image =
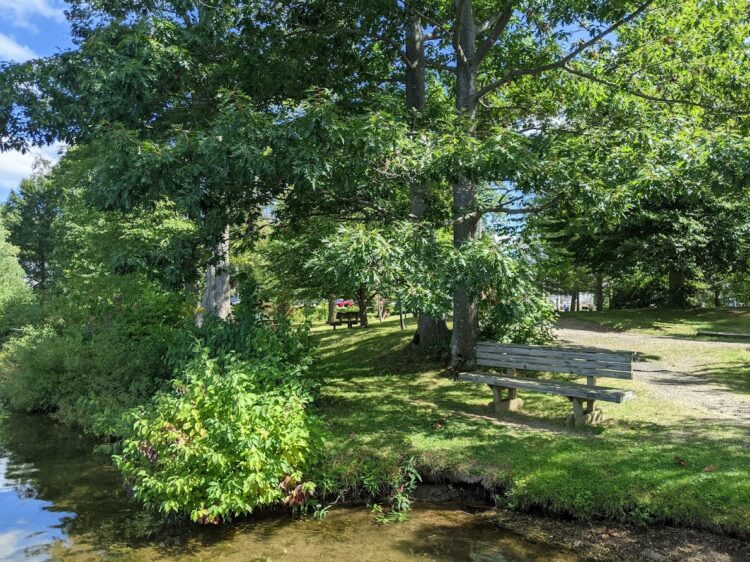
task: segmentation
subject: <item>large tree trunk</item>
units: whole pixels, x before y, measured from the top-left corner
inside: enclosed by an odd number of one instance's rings
[[[603,274],[597,271],[596,276],[595,297],[595,308],[597,312],[603,312],[604,308],[604,281]]]
[[[473,134],[475,127],[476,93],[476,65],[475,61],[476,43],[476,29],[474,18],[472,0],[455,0],[457,19],[460,23],[459,43],[463,56],[458,56],[456,75],[456,102],[457,110],[464,120],[467,133]],[[459,287],[454,290],[453,301],[453,330],[451,346],[453,368],[471,367],[475,360],[475,349],[479,326],[477,304],[465,288]],[[462,177],[453,185],[454,246],[458,248],[478,237],[480,233],[480,219],[474,214],[476,199],[476,187],[469,177]]]
[[[202,311],[196,315],[196,325],[201,326],[205,317],[211,316],[224,321],[231,313],[230,296],[229,243],[229,229],[226,227],[222,240],[216,247],[214,263],[207,266],[205,276],[205,285],[201,305]]]
[[[424,51],[423,30],[421,21],[418,16],[413,15],[407,23],[406,36],[406,57],[409,62],[406,69],[406,78],[405,82],[407,107],[420,112],[424,109],[426,98],[426,71]]]
[[[381,295],[376,295],[377,308],[379,321],[381,322],[386,319],[388,315],[387,304],[387,300]]]
[[[355,296],[359,310],[359,319],[361,327],[368,327],[369,324],[368,319],[367,306],[368,302],[366,289],[362,288],[356,291]]]
[[[675,308],[679,308],[683,307],[687,304],[684,291],[684,276],[682,271],[673,268],[668,271],[669,301],[669,305]]]
[[[327,323],[334,323],[336,320],[337,309],[336,302],[336,297],[331,295],[328,299],[328,304]]]
[[[406,36],[406,54],[407,58],[405,87],[407,107],[418,112],[424,111],[426,97],[426,71],[422,22],[418,16],[413,15],[407,23]],[[441,348],[447,344],[449,333],[446,323],[444,319],[425,314],[419,314],[417,321],[417,330],[413,339],[414,345],[419,349],[429,350]],[[417,181],[410,185],[411,213],[417,220],[421,220],[425,215],[427,209],[426,188],[424,183]]]

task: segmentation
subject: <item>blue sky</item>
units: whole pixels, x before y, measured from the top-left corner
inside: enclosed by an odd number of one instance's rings
[[[22,61],[37,57],[52,55],[71,46],[69,28],[64,15],[65,3],[61,0],[0,0],[0,60]],[[60,146],[54,146],[34,150],[26,154],[15,152],[0,153],[0,201],[4,201],[11,190],[17,186],[21,179],[29,175],[35,157],[41,155],[54,160],[59,157]]]

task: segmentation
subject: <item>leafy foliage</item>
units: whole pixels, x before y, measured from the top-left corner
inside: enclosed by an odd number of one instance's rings
[[[0,220],[0,338],[5,337],[11,329],[18,326],[23,310],[29,307],[33,299],[30,288],[24,280],[24,272],[18,261],[18,249],[8,242],[8,233]]]
[[[63,423],[78,425],[87,431],[106,437],[122,435],[129,425],[123,423],[122,413],[149,399],[169,379],[170,371],[164,359],[178,329],[190,315],[189,302],[179,287],[183,271],[178,256],[184,255],[182,241],[191,230],[190,224],[176,214],[168,204],[160,204],[153,210],[139,209],[129,213],[106,213],[92,209],[82,188],[87,167],[86,153],[74,149],[50,175],[34,180],[45,182],[43,194],[53,190],[59,194],[51,221],[46,227],[49,238],[44,260],[54,274],[43,292],[38,293],[32,316],[23,317],[27,325],[5,344],[0,355],[0,399],[13,408],[49,413]],[[39,221],[36,214],[20,213],[19,231],[32,230]],[[34,201],[36,192],[24,191],[17,196],[15,209],[25,208]]]
[[[10,234],[10,239],[19,249],[19,259],[26,273],[27,279],[37,289],[44,289],[50,281],[53,274],[50,267],[54,242],[53,231],[53,223],[59,212],[60,185],[49,178],[49,162],[37,160],[34,166],[34,172],[31,177],[23,180],[17,190],[12,191],[2,210],[3,215]]]
[[[520,258],[506,251],[499,245],[486,238],[461,247],[454,258],[453,267],[453,283],[464,287],[479,301],[480,319],[480,336],[487,339],[510,343],[547,343],[553,340],[552,331],[554,316],[551,304],[535,286],[531,267]]]
[[[305,479],[321,443],[317,420],[306,410],[312,398],[304,376],[307,359],[299,355],[295,361],[280,348],[267,344],[277,338],[267,329],[256,329],[253,352],[254,358],[244,357],[228,350],[212,350],[198,341],[194,345],[192,358],[185,363],[180,376],[173,381],[171,391],[158,393],[151,404],[136,411],[133,433],[126,438],[122,455],[114,459],[138,499],[167,513],[187,513],[194,522],[216,523],[274,504],[300,505],[313,493],[315,485]],[[222,333],[209,335],[208,340],[223,340]]]
[[[368,325],[366,311],[376,294],[386,295],[392,292],[402,273],[403,247],[381,231],[362,225],[351,226],[341,226],[335,235],[323,240],[320,248],[313,255],[305,266],[311,276],[322,289],[322,295],[335,294],[353,296],[359,307],[362,326]]]
[[[61,422],[80,426],[85,430],[105,437],[122,435],[127,427],[121,416],[125,411],[147,400],[168,380],[170,373],[163,359],[172,342],[174,326],[181,324],[187,311],[180,296],[162,292],[140,277],[116,277],[87,283],[85,297],[74,292],[69,298],[53,297],[42,303],[43,323],[37,326],[29,326],[5,344],[1,353],[0,399],[12,407],[23,410],[48,412]]]

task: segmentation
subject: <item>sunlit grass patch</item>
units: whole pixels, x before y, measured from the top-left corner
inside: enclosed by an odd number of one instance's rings
[[[646,522],[671,522],[750,534],[750,451],[747,428],[700,420],[702,413],[687,406],[677,407],[653,397],[639,381],[611,381],[613,387],[634,388],[638,398],[621,405],[602,403],[608,420],[598,429],[571,431],[564,422],[571,409],[566,398],[524,392],[525,410],[500,422],[492,416],[491,393],[486,386],[454,381],[441,361],[422,357],[408,350],[412,330],[400,331],[394,320],[363,329],[315,331],[321,357],[313,370],[323,381],[320,402],[330,432],[328,473],[350,481],[378,478],[414,455],[425,473],[476,475],[498,486],[501,502],[510,507],[543,509],[584,519],[597,517]]]
[[[682,309],[644,308],[645,309],[609,310],[600,313],[588,312],[574,312],[562,313],[561,317],[563,325],[568,321],[583,322],[619,331],[631,331],[659,335],[682,336],[695,336],[698,331],[706,330],[711,331],[742,334],[750,334],[750,308],[699,308],[683,310]]]

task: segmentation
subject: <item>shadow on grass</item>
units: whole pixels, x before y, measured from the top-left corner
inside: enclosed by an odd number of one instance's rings
[[[509,490],[514,506],[539,507],[581,518],[596,517],[632,518],[640,509],[644,518],[750,531],[750,455],[746,446],[746,434],[730,429],[719,431],[699,421],[670,428],[650,421],[632,420],[614,423],[596,434],[536,431],[499,425],[481,417],[466,417],[463,413],[488,414],[487,395],[476,398],[474,390],[430,389],[429,400],[414,399],[411,385],[398,385],[389,380],[388,390],[359,389],[359,395],[348,394],[335,410],[326,413],[335,430],[334,442],[343,464],[376,456],[396,463],[413,455],[432,471],[481,475]],[[548,399],[529,396],[529,416]],[[554,413],[563,413],[558,403]]]
[[[584,330],[604,332],[611,331],[620,332],[632,330],[640,330],[651,331],[666,335],[677,335],[694,338],[698,330],[744,333],[750,333],[750,308],[720,308],[670,309],[648,309],[609,310],[601,313],[587,312],[570,312],[561,314],[558,327],[574,330]],[[686,330],[691,333],[686,335]]]
[[[701,378],[701,382],[709,381],[718,384],[735,393],[750,394],[750,363],[736,361],[738,362],[727,362],[713,365],[690,374]]]
[[[407,374],[411,375],[443,368],[446,361],[414,352],[409,347],[412,335],[411,331],[394,329],[393,323],[383,323],[364,328],[354,328],[342,334],[341,331],[313,334],[313,339],[321,352],[321,358],[313,366],[313,372],[324,379],[332,377],[346,379],[359,376],[369,376],[385,374]]]
[[[491,418],[491,393],[485,385],[457,382],[444,375],[443,363],[414,356],[408,349],[410,335],[383,324],[357,333],[330,335],[320,340],[322,357],[315,368],[324,381],[320,405],[332,433],[328,452],[331,471],[354,478],[367,466],[377,465],[392,472],[405,459],[415,456],[426,470],[441,473],[478,475],[497,483],[506,492],[509,505],[540,508],[581,518],[597,517],[649,521],[669,521],[750,534],[750,451],[744,429],[676,416],[659,417],[659,404],[648,401],[628,408],[606,403],[605,413],[612,411],[614,417],[598,430],[569,432],[563,423],[571,408],[566,398],[536,393],[523,393],[525,412],[509,416],[510,424],[500,424]]]

